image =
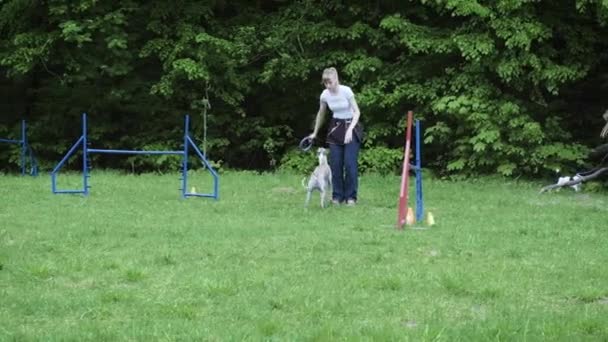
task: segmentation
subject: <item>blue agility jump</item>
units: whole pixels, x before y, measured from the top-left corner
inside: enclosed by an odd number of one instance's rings
[[[397,229],[403,229],[404,224],[413,224],[416,221],[420,222],[423,218],[424,212],[422,181],[421,151],[422,147],[421,138],[421,124],[419,120],[415,120],[415,164],[410,164],[411,137],[411,133],[413,117],[413,112],[408,110],[407,119],[407,123],[405,131],[405,143],[403,164],[399,199],[398,210],[398,214],[396,226]],[[413,216],[408,221],[409,211],[408,203],[409,181],[409,171],[414,170],[416,182],[415,186],[416,198],[416,210],[415,221]]]
[[[88,147],[89,143],[87,139],[87,116],[85,112],[82,115],[82,135],[70,149],[59,163],[55,167],[51,173],[52,183],[52,192],[55,194],[67,193],[88,195],[90,187],[88,183],[89,176],[89,171],[91,168],[89,153],[116,154],[167,155],[182,155],[182,163],[181,188],[182,198],[191,197],[209,197],[217,200],[219,197],[219,177],[216,171],[212,167],[204,155],[196,145],[189,134],[189,128],[190,122],[189,115],[185,115],[185,129],[183,146],[183,150],[175,151],[153,151],[131,150],[97,149]],[[82,163],[83,171],[83,188],[78,190],[57,190],[56,177],[58,172],[72,154],[76,151],[79,146],[82,146],[83,152],[83,159]],[[188,159],[189,147],[191,147],[202,161],[212,176],[214,182],[213,193],[199,193],[187,191],[188,183]]]
[[[0,138],[0,143],[16,144],[20,145],[21,151],[20,162],[21,170],[21,174],[25,175],[27,167],[28,161],[30,166],[30,170],[29,174],[33,176],[37,176],[38,172],[38,166],[32,150],[28,143],[27,136],[26,121],[22,119],[21,124],[21,139],[17,140],[11,139],[6,139]]]
[[[416,221],[420,222],[423,218],[424,214],[424,207],[422,185],[422,177],[421,154],[421,141],[420,137],[421,127],[420,120],[416,119],[415,122],[415,165],[410,164],[410,169],[414,170],[415,174],[416,204]]]

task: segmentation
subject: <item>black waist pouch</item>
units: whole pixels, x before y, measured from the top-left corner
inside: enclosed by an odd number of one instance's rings
[[[332,118],[328,130],[327,139],[327,143],[334,144],[343,145],[344,143],[345,132],[350,125],[353,119],[340,119]],[[353,140],[357,139],[360,144],[363,140],[363,128],[359,121],[353,130]]]

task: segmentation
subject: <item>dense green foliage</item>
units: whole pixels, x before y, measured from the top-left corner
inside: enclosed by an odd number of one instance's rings
[[[496,173],[504,175],[539,175],[555,167],[582,167],[589,148],[600,143],[598,135],[607,101],[602,95],[608,91],[608,3],[600,0],[545,1],[513,0],[312,1],[230,1],[220,0],[134,1],[58,0],[41,3],[29,0],[0,1],[0,91],[6,97],[0,104],[0,137],[16,136],[21,117],[31,122],[30,139],[44,169],[55,163],[79,135],[81,112],[90,113],[90,133],[95,147],[172,149],[180,147],[183,113],[194,115],[193,132],[212,160],[229,167],[264,169],[279,164],[302,136],[310,132],[318,104],[320,71],[332,65],[340,69],[342,82],[352,87],[357,95],[367,133],[362,168],[385,172],[397,168],[403,143],[404,113],[412,108],[425,127],[425,164],[437,172],[456,174]],[[170,158],[95,158],[94,165],[108,167],[133,167],[142,170],[174,168],[176,162]],[[1,145],[0,154],[1,168],[16,168],[17,150]]]

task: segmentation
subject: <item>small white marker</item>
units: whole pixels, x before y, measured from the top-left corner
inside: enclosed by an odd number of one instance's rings
[[[435,223],[434,217],[432,213],[430,212],[428,212],[427,215],[427,225],[429,226],[433,226]]]

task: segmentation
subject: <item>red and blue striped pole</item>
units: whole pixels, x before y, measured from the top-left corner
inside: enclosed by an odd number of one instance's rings
[[[409,177],[410,160],[411,140],[411,132],[413,115],[413,111],[408,111],[407,116],[407,123],[405,135],[406,141],[402,171],[401,180],[401,185],[399,198],[398,211],[398,216],[396,226],[397,229],[402,229],[406,222],[406,219],[408,207],[408,199]]]

